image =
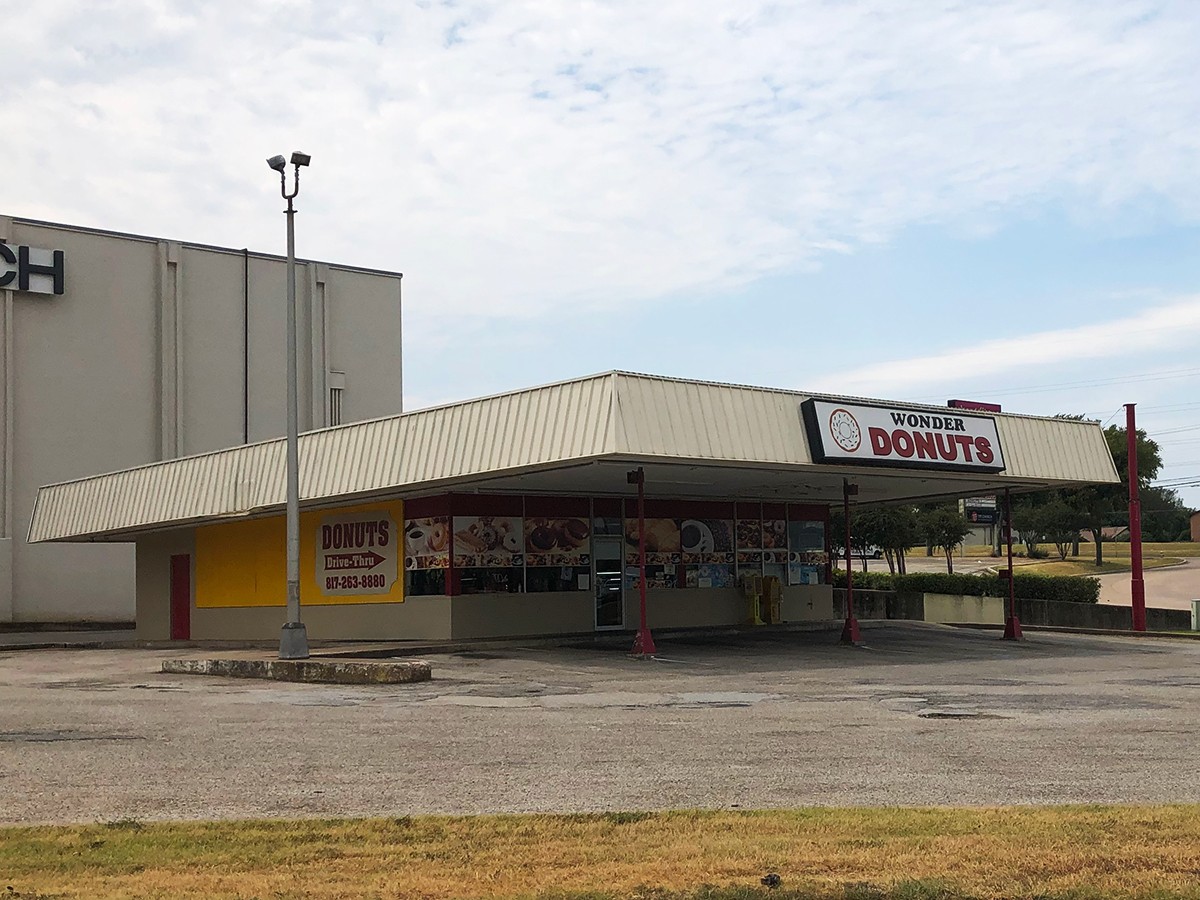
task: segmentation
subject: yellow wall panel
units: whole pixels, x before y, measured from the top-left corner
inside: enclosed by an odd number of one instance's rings
[[[267,519],[241,520],[198,528],[196,532],[195,588],[197,608],[280,606],[286,605],[286,574],[285,521],[281,516]]]
[[[336,605],[403,602],[403,504],[397,500],[301,513],[300,584],[302,605]],[[286,606],[286,528],[284,516],[263,519],[231,521],[196,529],[196,604],[198,608]]]

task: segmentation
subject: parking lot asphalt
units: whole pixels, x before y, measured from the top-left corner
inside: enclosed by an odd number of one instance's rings
[[[162,650],[57,650],[0,652],[0,820],[5,823],[216,818],[831,805],[979,805],[1084,802],[1200,802],[1200,642],[1034,633],[1022,644],[1002,643],[994,632],[907,623],[865,623],[863,648],[841,647],[830,632],[677,639],[661,644],[659,660],[634,660],[617,650],[521,647],[430,656],[435,680],[410,686],[336,687],[159,674]]]

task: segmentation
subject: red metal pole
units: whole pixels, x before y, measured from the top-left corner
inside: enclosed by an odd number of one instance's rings
[[[644,469],[640,467],[630,474],[630,479],[636,479],[638,491],[639,565],[639,629],[635,639],[632,652],[636,655],[647,656],[654,655],[657,651],[647,623],[646,591],[645,542],[644,488]]]
[[[1009,604],[1009,614],[1006,618],[1003,638],[1007,640],[1022,640],[1023,636],[1016,607],[1013,562],[1013,548],[1011,502],[1011,495],[1010,488],[1005,488],[1005,531],[1007,546],[1007,573]]]
[[[853,568],[852,563],[850,497],[852,490],[848,480],[844,479],[843,489],[844,501],[846,582],[846,618],[841,638],[841,643],[858,644],[861,640],[860,631],[853,609]]]
[[[1127,415],[1128,476],[1129,482],[1129,522],[1132,575],[1131,585],[1132,601],[1132,623],[1134,631],[1145,632],[1146,628],[1145,590],[1143,575],[1142,544],[1137,459],[1137,435],[1135,419],[1135,403],[1125,404]]]

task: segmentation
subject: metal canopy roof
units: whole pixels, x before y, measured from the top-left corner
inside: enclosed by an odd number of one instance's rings
[[[843,477],[860,484],[859,503],[890,502],[993,492],[1006,487],[1021,490],[1120,480],[1098,423],[995,414],[1007,469],[998,475],[813,464],[798,404],[814,394],[613,372],[304,434],[300,438],[301,503],[308,508],[388,496],[429,494],[444,490],[608,495],[628,493],[624,474],[631,464],[644,465],[649,496],[840,503]],[[30,526],[29,541],[130,540],[137,535],[228,518],[280,513],[286,499],[283,438],[43,487],[39,491]]]

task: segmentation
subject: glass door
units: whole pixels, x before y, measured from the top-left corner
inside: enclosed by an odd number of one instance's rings
[[[595,569],[595,625],[598,629],[623,628],[624,616],[623,584],[624,580],[624,542],[621,536],[598,536],[593,536],[593,554]]]

